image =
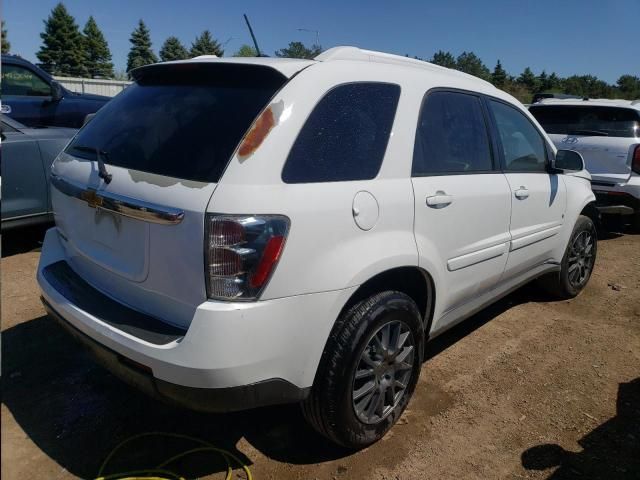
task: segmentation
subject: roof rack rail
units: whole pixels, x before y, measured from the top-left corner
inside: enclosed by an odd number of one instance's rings
[[[493,87],[491,83],[477,77],[455,70],[424,61],[387,53],[363,49],[351,46],[338,46],[327,50],[315,57],[314,60],[321,61],[349,60],[400,65],[418,68],[433,71],[444,72],[458,76],[462,76],[482,82]]]

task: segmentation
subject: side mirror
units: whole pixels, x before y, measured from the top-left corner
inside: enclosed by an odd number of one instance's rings
[[[84,119],[82,126],[84,126],[90,122],[93,118],[95,116],[95,112],[93,113],[87,114]]]
[[[551,165],[553,169],[560,172],[577,172],[582,171],[585,167],[584,160],[580,153],[570,150],[558,150],[555,158]]]
[[[55,81],[54,80],[51,84],[51,93],[52,101],[54,102],[58,102],[62,99],[64,95],[64,91],[62,87],[59,82]]]

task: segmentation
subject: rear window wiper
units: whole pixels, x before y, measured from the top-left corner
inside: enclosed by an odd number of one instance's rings
[[[573,130],[569,131],[569,135],[575,135],[596,136],[609,136],[609,133],[604,131],[599,130],[579,129],[575,129],[577,130]]]
[[[110,183],[112,179],[112,174],[109,174],[107,170],[102,157],[104,156],[108,156],[108,152],[100,150],[99,148],[95,147],[80,145],[73,145],[70,149],[79,151],[93,153],[96,155],[96,159],[98,163],[98,176],[104,180],[106,184]]]

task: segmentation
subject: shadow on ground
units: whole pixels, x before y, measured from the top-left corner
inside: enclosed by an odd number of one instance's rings
[[[53,225],[47,224],[47,225],[27,227],[10,230],[2,232],[2,258],[31,251],[39,251],[41,247],[47,229]]]
[[[46,315],[2,332],[2,399],[20,427],[41,450],[70,472],[82,478],[95,478],[102,461],[117,444],[136,434],[159,431],[183,434],[202,439],[230,452],[250,466],[252,462],[236,449],[236,443],[243,437],[256,448],[271,458],[294,463],[312,463],[343,457],[350,453],[333,446],[306,426],[297,406],[285,406],[224,415],[198,413],[169,406],[147,397],[126,385],[106,371],[94,364],[91,358],[63,329]],[[174,455],[195,446],[183,441],[158,441],[152,439],[135,443],[116,457],[107,472],[121,472],[139,468],[151,468]],[[171,468],[189,478],[199,477],[225,470],[227,466],[222,459],[209,453],[192,456]],[[6,421],[2,428],[10,428]]]
[[[640,478],[640,376],[633,381],[619,385],[615,416],[599,426],[578,441],[583,450],[577,453],[565,450],[561,446],[553,444],[544,444],[532,447],[524,452],[521,457],[523,468],[530,470],[544,470],[554,467],[558,467],[546,480],[590,479],[615,480],[628,480]]]
[[[296,405],[266,408],[230,414],[204,414],[170,406],[149,398],[128,386],[94,363],[89,355],[51,318],[43,316],[8,329],[2,333],[2,399],[20,427],[41,450],[70,472],[82,478],[95,478],[102,462],[112,449],[125,439],[141,433],[159,431],[189,435],[209,442],[234,454],[247,464],[252,462],[235,448],[238,441],[243,437],[255,448],[271,459],[294,464],[312,464],[345,457],[354,453],[334,446],[309,428]],[[431,342],[428,347],[426,358],[431,358],[511,307],[521,303],[543,299],[534,287],[526,287],[512,294]],[[154,467],[166,459],[193,446],[186,442],[147,440],[139,441],[116,456],[107,473]],[[175,465],[173,469],[189,478],[199,477],[226,470],[223,460],[210,454],[199,454]]]

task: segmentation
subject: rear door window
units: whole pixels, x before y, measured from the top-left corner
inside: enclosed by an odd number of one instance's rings
[[[401,88],[394,84],[370,82],[357,82],[338,86],[329,91],[316,106],[301,130],[290,152],[282,172],[282,180],[287,183],[302,183],[362,180],[372,179],[377,175],[383,160],[394,119]]]
[[[154,67],[102,108],[80,132],[66,150],[71,155],[92,160],[96,159],[95,150],[100,149],[106,164],[178,178],[206,182],[217,182],[239,142],[256,117],[287,79],[271,68],[242,65],[182,64],[180,65]]]
[[[625,137],[640,137],[640,112],[629,108],[624,108],[604,106],[579,106],[546,105],[530,107],[530,111],[543,127],[547,133],[552,134]]]
[[[491,171],[493,166],[487,127],[484,116],[480,98],[474,95],[457,92],[437,91],[428,94],[424,102],[417,127],[412,172],[412,176],[421,176],[441,174],[452,174]]]

